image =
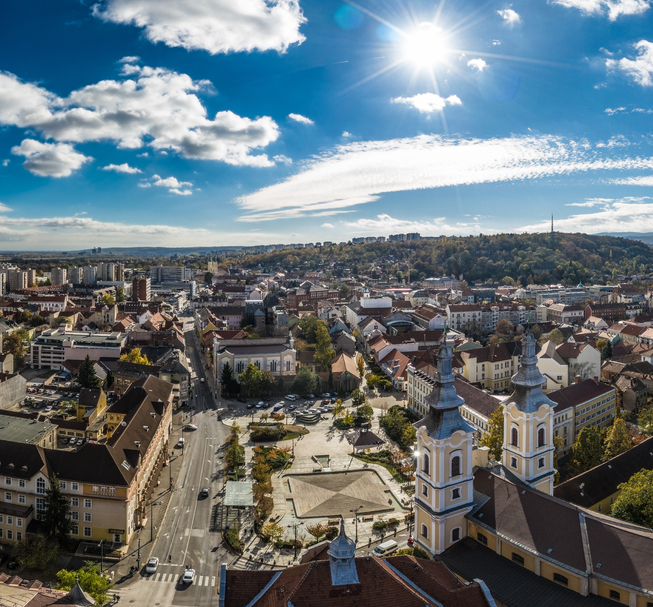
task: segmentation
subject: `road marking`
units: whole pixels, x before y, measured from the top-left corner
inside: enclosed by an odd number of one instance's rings
[[[199,576],[198,579],[198,586],[202,586],[203,576]]]
[[[216,584],[216,578],[217,577],[213,576],[211,578],[211,586],[215,586]]]

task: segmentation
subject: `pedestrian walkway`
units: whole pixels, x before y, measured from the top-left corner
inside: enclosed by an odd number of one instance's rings
[[[150,576],[144,576],[140,579],[145,582],[162,583],[179,583],[179,582],[184,570],[183,569],[177,572],[168,573],[164,572],[158,572]],[[200,586],[216,586],[216,576],[202,575],[196,575],[193,585]]]

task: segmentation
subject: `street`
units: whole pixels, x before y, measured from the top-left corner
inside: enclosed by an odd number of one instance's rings
[[[227,429],[217,418],[217,411],[208,381],[201,383],[200,378],[205,377],[203,364],[197,348],[197,341],[191,325],[187,323],[185,330],[188,357],[197,376],[193,381],[192,391],[193,395],[188,408],[184,410],[184,423],[194,423],[198,428],[194,431],[185,431],[181,434],[185,439],[183,461],[162,526],[157,531],[153,547],[148,550],[149,529],[142,530],[143,555],[137,580],[129,584],[115,586],[120,597],[135,607],[157,605],[164,607],[171,605],[210,605],[215,599],[220,563],[233,561],[233,556],[222,547],[220,533],[209,531],[212,506],[218,502],[218,493],[223,485],[222,472],[223,461],[219,449],[228,435]],[[160,562],[157,572],[151,576],[145,573],[146,555],[159,557]],[[181,578],[187,565],[196,570],[196,580],[190,585],[181,584]],[[209,498],[200,499],[199,494],[203,487],[209,488]],[[177,456],[183,451],[170,442]]]

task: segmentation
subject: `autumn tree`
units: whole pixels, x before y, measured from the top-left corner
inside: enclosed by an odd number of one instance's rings
[[[607,438],[605,450],[604,459],[610,459],[628,450],[631,446],[631,444],[626,423],[622,418],[616,417]]]
[[[555,344],[556,346],[561,344],[565,341],[563,336],[559,329],[555,328],[549,333],[549,340]]]
[[[314,355],[314,361],[319,365],[321,370],[325,371],[329,369],[336,353],[332,346],[332,342],[325,323],[321,321],[316,330],[316,347]]]
[[[127,353],[120,356],[120,361],[124,361],[137,364],[146,365],[150,364],[148,359],[146,355],[141,354],[141,348],[135,347]]]
[[[491,416],[488,425],[488,432],[484,434],[480,441],[480,445],[489,449],[489,455],[492,460],[497,461],[501,461],[504,436],[504,423],[503,406],[499,406]]]

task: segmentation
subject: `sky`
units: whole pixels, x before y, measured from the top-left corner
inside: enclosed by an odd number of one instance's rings
[[[228,246],[345,240],[415,231],[427,236],[549,231],[552,213],[557,231],[596,233],[653,232],[653,0],[547,0],[496,1],[356,0],[23,0],[4,4],[0,28],[0,250],[78,250],[96,246]]]

